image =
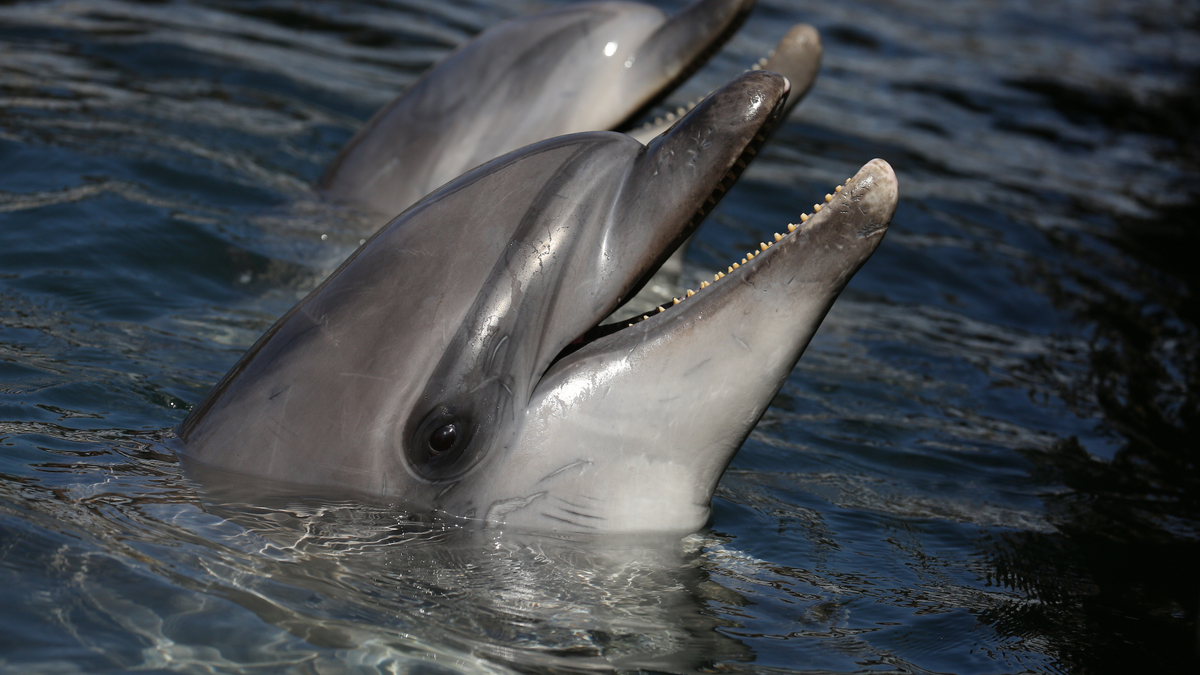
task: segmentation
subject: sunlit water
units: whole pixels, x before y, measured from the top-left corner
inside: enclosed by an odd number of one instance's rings
[[[698,97],[752,63],[798,20],[818,26],[827,51],[818,84],[705,225],[690,252],[685,276],[698,281],[781,229],[872,156],[890,160],[900,177],[902,201],[887,239],[838,302],[798,367],[722,480],[710,529],[684,539],[561,541],[458,530],[379,504],[328,502],[281,494],[243,503],[200,492],[162,440],[256,337],[371,230],[306,188],[365,118],[456,45],[500,19],[546,7],[532,2],[265,2],[246,3],[31,2],[0,6],[0,672],[349,672],[482,673],[617,670],[663,672],[1195,672],[1200,576],[1200,311],[1196,299],[1200,42],[1195,4],[1181,2],[762,1],[742,31],[670,104]]]

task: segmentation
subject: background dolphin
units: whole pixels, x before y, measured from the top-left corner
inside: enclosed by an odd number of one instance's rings
[[[823,49],[818,32],[813,26],[806,24],[795,24],[768,55],[752,66],[752,70],[764,70],[778,73],[786,77],[790,85],[790,92],[784,106],[783,117],[787,117],[790,112],[809,92],[816,80],[822,59]],[[663,133],[680,117],[691,109],[682,107],[634,129],[621,129],[642,143],[648,143],[655,137]]]
[[[648,5],[628,2],[592,2],[513,19],[486,30],[429,71],[419,81],[375,115],[341,151],[316,185],[329,196],[390,218],[457,175],[512,150],[551,137],[582,131],[625,129],[703,64],[741,26],[755,0],[698,0],[671,17]],[[794,86],[787,110],[797,103],[815,79],[822,49],[814,28],[798,25],[781,41],[765,67],[785,75]],[[673,113],[632,133],[643,143],[663,132],[677,117]]]
[[[390,497],[447,513],[525,529],[587,531],[693,530],[704,524],[716,480],[775,393],[841,288],[874,249],[895,207],[895,180],[885,163],[871,164],[817,218],[750,264],[659,317],[602,337],[565,356],[563,351],[624,301],[691,231],[730,186],[782,112],[788,82],[773,72],[746,73],[717,92],[647,148],[623,134],[599,132],[551,139],[490,162],[445,186],[381,230],[324,283],[272,327],[181,425],[182,454],[200,464],[281,481]],[[730,332],[712,317],[743,316],[759,311],[766,344]],[[679,407],[700,373],[716,373],[721,396],[692,396],[694,407]],[[715,426],[682,435],[669,420],[709,414]],[[636,498],[629,490],[653,478],[656,485]],[[728,355],[730,343],[748,352]]]

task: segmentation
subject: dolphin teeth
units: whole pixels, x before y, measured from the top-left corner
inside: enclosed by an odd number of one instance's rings
[[[755,141],[761,143],[765,142],[765,136],[760,133],[755,135],[754,140]]]
[[[755,258],[756,254],[764,253],[773,245],[782,241],[786,235],[775,232],[771,243],[759,242],[759,250],[748,252],[740,263],[735,262],[727,268],[727,272],[731,273]],[[805,223],[814,215],[822,210],[824,204],[813,204],[813,214],[801,214],[799,220],[801,224]],[[824,203],[831,203],[835,195],[843,191],[843,185],[839,185],[834,188],[833,192],[825,195]],[[787,228],[788,234],[800,229],[800,224],[788,223]],[[714,276],[714,282],[718,281],[726,275],[718,271]],[[703,280],[700,285],[701,291],[711,283]],[[735,163],[740,167],[744,168],[745,164],[740,158]],[[689,288],[684,298],[690,297],[695,293]],[[749,147],[745,150],[750,154],[754,154],[754,150]],[[762,140],[762,134],[755,136],[756,140]],[[847,187],[852,179],[847,179],[846,183]],[[731,170],[729,177],[734,176]]]
[[[666,121],[668,122],[672,122],[676,119],[676,115],[672,112],[668,112],[665,117]]]
[[[686,297],[689,298],[695,295],[695,291],[689,288],[686,292]]]
[[[760,70],[761,70],[763,66],[758,63],[756,63],[751,66],[751,70],[755,71]]]
[[[768,63],[768,59],[765,57],[761,57],[758,62],[759,66],[761,67],[765,67]]]
[[[679,107],[678,107],[676,111],[676,115],[681,116],[683,116],[687,111],[688,110],[681,106]]]
[[[747,166],[746,162],[739,158],[739,159],[735,161],[735,166],[739,167],[739,168],[743,169],[747,168]]]
[[[664,306],[660,306],[658,309],[658,313],[660,313],[664,312],[666,308]]]
[[[648,319],[648,315],[643,315],[642,320],[646,320]]]
[[[751,147],[747,147],[744,152],[749,154],[753,156],[757,154],[757,151]]]
[[[664,121],[662,117],[661,116],[656,118],[654,122],[655,126],[657,126],[662,125]]]

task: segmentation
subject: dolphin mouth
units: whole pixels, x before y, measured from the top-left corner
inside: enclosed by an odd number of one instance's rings
[[[711,514],[709,505],[721,475],[785,383],[837,297],[882,241],[897,207],[898,185],[893,169],[883,160],[872,160],[799,219],[700,285],[636,320],[603,325],[588,332],[572,352],[565,354],[543,374],[533,391],[512,453],[539,467],[531,481],[493,493],[489,503],[513,504],[514,491],[524,499],[559,493],[599,498],[609,507],[599,511],[581,498],[562,506],[564,499],[527,501],[489,524],[553,531],[625,531],[702,527]],[[663,517],[663,526],[648,526],[647,517]],[[597,481],[604,486],[601,498],[592,487]]]
[[[561,351],[550,368],[554,370],[573,354],[587,346],[603,349],[621,333],[640,327],[661,315],[668,319],[693,308],[697,303],[685,304],[694,297],[716,293],[710,289],[719,286],[724,288],[741,283],[753,283],[748,280],[777,257],[793,259],[827,253],[813,248],[830,247],[827,242],[812,242],[819,230],[830,231],[841,229],[847,238],[867,242],[864,255],[851,256],[837,276],[849,279],[873,251],[888,228],[894,210],[897,190],[895,172],[885,160],[876,159],[865,165],[854,175],[825,195],[823,202],[815,203],[811,212],[803,213],[797,223],[789,223],[782,233],[776,231],[770,241],[762,242],[738,261],[731,262],[724,271],[714,272],[712,281],[702,280],[698,289],[687,289],[676,298],[635,317],[594,326]],[[742,173],[766,140],[765,133],[758,133],[745,149],[733,168],[716,186],[696,215],[697,223],[706,216]],[[860,222],[844,223],[846,214],[854,214]],[[871,204],[861,203],[869,195]]]
[[[776,102],[765,123],[748,141],[724,174],[713,185],[707,196],[699,204],[684,229],[685,234],[661,252],[658,262],[647,270],[620,303],[605,318],[609,317],[631,302],[640,290],[655,274],[670,255],[694,232],[735,184],[769,139],[776,126],[785,119],[792,106],[787,104],[790,97],[790,82],[784,77],[783,95]],[[572,341],[548,364],[548,369],[582,347],[633,325],[630,321],[605,322],[603,317],[591,328]],[[658,136],[665,137],[688,118],[689,110]],[[655,311],[664,311],[668,305],[664,305]],[[648,144],[647,151],[652,151]]]

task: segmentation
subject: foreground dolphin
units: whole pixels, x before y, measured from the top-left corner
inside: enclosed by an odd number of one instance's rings
[[[655,7],[631,2],[590,2],[514,19],[488,29],[435,66],[404,93],[376,114],[340,152],[317,183],[319,192],[390,219],[444,183],[481,164],[510,151],[547,138],[583,131],[623,130],[697,69],[738,29],[753,6],[755,0],[698,0],[669,18]],[[793,87],[787,109],[797,102],[814,82],[821,55],[821,44],[812,26],[793,27],[763,66],[787,76]],[[642,143],[662,133],[676,115],[670,112],[669,119],[632,132]]]
[[[788,81],[773,72],[747,73],[715,93],[648,147],[620,133],[595,132],[550,139],[494,160],[449,183],[385,227],[266,333],[180,426],[181,453],[189,462],[282,482],[384,497],[415,507],[530,531],[577,532],[692,531],[705,525],[717,480],[787,377],[840,290],[879,244],[896,206],[897,185],[890,167],[879,159],[867,165],[810,219],[678,305],[624,328],[594,329],[684,240],[732,183],[781,116]]]

